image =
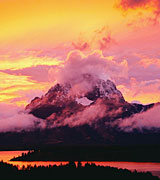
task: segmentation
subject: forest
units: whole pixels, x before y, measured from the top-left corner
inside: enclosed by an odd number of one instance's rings
[[[27,167],[23,166],[22,168],[17,168],[19,167],[2,161],[0,163],[0,171],[1,177],[5,178],[20,179],[34,179],[40,177],[40,178],[51,179],[57,178],[60,179],[64,178],[67,179],[87,178],[92,179],[92,178],[105,179],[109,179],[116,180],[120,179],[125,180],[144,180],[142,179],[149,180],[158,180],[160,179],[156,176],[151,176],[153,175],[149,172],[138,172],[136,171],[132,172],[126,169],[121,169],[105,166],[98,166],[93,163],[92,164],[86,163],[83,167],[80,161],[79,161],[77,165],[74,161],[71,161],[65,165],[58,165],[60,166],[54,165],[52,166],[50,165],[46,167],[44,166],[34,166],[28,165]]]
[[[29,150],[28,153],[24,153],[21,155],[17,157],[12,158],[11,161],[123,161],[144,162],[160,162],[160,146],[108,146],[94,146],[96,145],[90,146],[76,146],[71,145],[69,146],[55,146],[51,148]]]

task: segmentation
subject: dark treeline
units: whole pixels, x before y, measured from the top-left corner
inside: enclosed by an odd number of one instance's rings
[[[30,166],[24,167],[24,166],[20,169],[19,170],[17,166],[14,166],[10,164],[2,162],[0,162],[0,173],[1,177],[5,179],[8,178],[25,179],[42,178],[49,179],[53,178],[54,179],[56,178],[61,179],[63,178],[68,179],[87,178],[92,179],[90,178],[106,179],[119,180],[117,179],[128,180],[155,180],[159,180],[159,178],[155,176],[154,176],[149,172],[143,173],[145,172],[138,172],[136,171],[132,172],[128,170],[124,169],[119,169],[111,167],[97,166],[94,164],[90,164],[86,163],[83,167],[79,161],[77,165],[73,162],[75,161],[72,161],[65,165],[56,166],[56,165],[44,167],[45,166]]]
[[[12,159],[12,161],[126,161],[145,162],[160,162],[160,146],[128,146],[124,147],[114,146],[111,147],[107,146],[57,146],[50,148],[46,149],[34,150],[15,158]]]

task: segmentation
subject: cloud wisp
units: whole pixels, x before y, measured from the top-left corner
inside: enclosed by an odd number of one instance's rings
[[[37,118],[32,115],[25,112],[24,111],[22,107],[20,107],[13,105],[4,103],[0,103],[0,132],[19,132],[25,130],[23,131],[28,131],[33,130],[37,128],[43,128],[45,127],[45,123],[41,119]]]
[[[119,127],[122,131],[130,132],[136,129],[136,130],[143,131],[145,129],[151,130],[152,129],[160,129],[160,104],[155,104],[154,107],[144,112],[137,114],[134,115],[128,118],[123,119],[119,119],[112,123],[113,127],[115,125]]]

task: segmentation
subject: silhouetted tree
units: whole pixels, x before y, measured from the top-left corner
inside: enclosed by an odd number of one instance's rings
[[[69,167],[74,168],[76,168],[76,165],[74,161],[69,161],[69,165],[68,163]]]
[[[37,179],[37,177],[46,178],[46,177],[53,178],[58,177],[58,179],[64,179],[64,175],[66,180],[67,179],[71,179],[77,177],[88,179],[92,179],[93,178],[98,177],[98,179],[101,179],[105,177],[105,179],[118,180],[122,179],[123,180],[159,180],[159,178],[155,176],[152,176],[152,174],[148,172],[147,173],[134,171],[134,172],[124,169],[119,169],[111,167],[97,166],[93,163],[92,164],[86,163],[84,167],[79,160],[77,168],[74,161],[72,161],[65,165],[57,166],[56,165],[52,166],[51,165],[47,167],[41,166],[29,166],[25,167],[24,165],[21,169],[18,169],[17,167],[7,163],[4,163],[2,160],[0,163],[0,173],[1,177],[5,177],[5,179]]]
[[[82,165],[81,161],[78,161],[78,168],[81,168],[82,166]]]

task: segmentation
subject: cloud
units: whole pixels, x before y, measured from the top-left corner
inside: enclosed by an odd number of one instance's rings
[[[23,111],[23,107],[19,107],[12,104],[0,103],[0,132],[5,132],[16,131],[18,132],[23,130],[26,131],[32,130],[36,128],[44,128],[45,126],[43,120],[37,118],[30,114],[26,113]]]
[[[130,101],[137,100],[145,104],[149,103],[158,102],[160,101],[159,91],[160,75],[159,76],[160,69],[159,58],[158,49],[155,51],[149,50],[148,48],[145,50],[141,49],[141,53],[139,52],[140,48],[140,47],[137,49],[130,50],[128,47],[129,52],[121,55],[117,53],[114,57],[115,61],[120,63],[123,58],[124,58],[127,64],[128,76],[127,75],[123,77],[119,78],[118,75],[114,77],[114,82],[116,83],[117,87],[122,93],[127,101],[132,102]],[[149,41],[148,40],[148,44],[151,43],[150,45],[152,45],[153,44]],[[127,48],[127,46],[123,46],[121,47]],[[138,43],[138,38],[137,41]]]
[[[103,51],[107,51],[112,45],[116,44],[116,40],[114,39],[110,30],[109,27],[105,26],[101,27],[103,28],[97,29],[91,33],[90,38],[86,37],[85,36],[85,35],[81,33],[77,41],[73,42],[72,43],[72,47],[73,45],[74,49],[82,51],[92,51],[96,49],[102,50]]]
[[[160,67],[160,58],[156,57],[158,58],[155,58],[151,57],[153,58],[147,57],[142,57],[142,58],[139,62],[139,64],[143,66],[145,68],[150,67],[148,66],[154,65],[158,67]]]
[[[145,104],[159,101],[159,95],[158,97],[159,89],[159,83],[160,79],[159,75],[160,69],[159,62],[159,58],[153,57],[150,55],[145,56],[142,54],[132,52],[124,57],[123,55],[120,56],[116,54],[110,60],[109,56],[104,56],[101,51],[95,51],[86,55],[82,51],[74,50],[76,51],[71,51],[61,65],[49,70],[49,76],[51,79],[51,81],[55,81],[62,84],[67,82],[71,82],[74,87],[76,91],[81,89],[90,90],[91,84],[85,83],[82,74],[90,73],[94,79],[96,78],[105,79],[103,80],[111,79],[118,87],[122,92],[126,100],[130,102],[134,100],[138,100]]]
[[[116,117],[120,112],[121,114],[121,108],[120,106],[116,106],[116,102],[114,105],[115,105],[114,108],[113,107],[111,111],[111,106],[107,106],[104,101],[105,100],[99,99],[97,99],[95,103],[88,106],[76,112],[75,110],[69,117],[66,117],[70,111],[70,109],[65,108],[65,110],[61,113],[60,117],[56,117],[56,116],[57,115],[53,114],[48,118],[48,121],[51,117],[52,121],[54,119],[53,123],[51,126],[51,127],[64,126],[68,125],[70,127],[80,126],[86,124],[91,125],[89,126],[96,125],[96,122],[99,121],[99,120],[107,117],[108,119]]]
[[[160,95],[159,97],[160,91],[159,87],[160,81],[160,79],[150,80],[148,80],[140,81],[135,78],[130,78],[130,81],[124,85],[118,85],[117,87],[122,93],[125,98],[126,101],[131,102],[134,100],[138,100],[139,101],[143,104],[154,103],[160,102]]]
[[[61,116],[54,121],[53,126],[53,127],[58,126],[65,126],[67,125],[71,127],[85,125],[83,124],[88,124],[90,125],[94,123],[99,120],[99,119],[104,117],[106,113],[106,108],[105,104],[104,104],[99,100],[94,104],[85,108],[84,110],[73,113],[70,117],[65,117],[66,108],[64,113],[63,111],[61,115]]]
[[[100,50],[104,50],[109,49],[110,46],[114,44],[116,44],[116,42],[112,37],[110,33],[108,34],[99,40]]]
[[[114,123],[117,125],[118,125],[121,130],[128,131],[133,131],[135,129],[139,130],[156,128],[159,129],[160,127],[160,105],[158,104],[155,105],[155,106],[147,111],[137,114],[134,115],[129,118],[121,119],[120,119]]]
[[[128,72],[127,71],[127,66],[126,61],[122,61],[120,64],[115,61],[108,60],[107,58],[102,55],[101,51],[96,51],[90,54],[86,55],[79,51],[71,51],[68,55],[67,59],[64,62],[61,66],[56,66],[58,67],[50,71],[50,76],[55,80],[60,83],[72,82],[70,83],[75,84],[82,82],[82,75],[87,74],[91,74],[93,78],[98,78],[106,80],[109,79],[114,79],[115,76],[116,78],[118,73],[119,77],[126,77]]]
[[[37,52],[37,55],[36,52],[29,51],[28,54],[24,51],[24,53],[22,50],[21,54],[15,52],[11,52],[11,55],[9,52],[5,54],[5,53],[0,55],[1,59],[0,60],[0,69],[2,70],[6,70],[10,69],[15,70],[26,69],[30,67],[41,66],[55,66],[60,64],[61,62],[58,56],[56,57],[44,56],[44,55],[41,51],[41,55],[40,52]]]
[[[84,51],[89,49],[89,44],[86,42],[80,42],[76,43],[72,42],[73,47],[76,49],[81,50],[79,51]]]
[[[95,125],[96,127],[96,122],[103,118],[108,119],[113,119],[117,117],[118,115],[122,113],[122,109],[119,105],[111,110],[110,108],[109,110],[109,106],[105,105],[103,101],[99,99],[95,102],[95,103],[90,106],[86,107],[84,110],[73,113],[70,117],[65,117],[66,114],[64,113],[61,114],[61,117],[58,118],[53,122],[52,127],[62,126],[66,126],[67,125],[70,127],[80,126],[86,124],[91,125],[89,126]],[[136,129],[137,130],[142,131],[145,129],[151,130],[152,129],[160,129],[160,104],[155,104],[152,109],[147,110],[147,111],[132,115],[131,117],[123,119],[118,119],[114,121],[105,121],[105,126],[109,126],[114,128],[114,126],[119,127],[120,131],[131,132]]]
[[[29,98],[33,98],[33,94],[34,96],[37,91],[37,95],[44,93],[51,85],[50,82],[41,82],[37,83],[37,81],[33,81],[30,77],[29,79],[30,76],[17,74],[18,75],[13,74],[15,73],[14,71],[10,71],[11,74],[9,74],[5,72],[0,72],[0,102],[8,102],[6,103],[13,102],[19,104],[24,104],[28,103],[31,99]]]
[[[158,20],[160,16],[160,1],[158,0],[120,0],[119,5],[118,3],[118,7],[125,11],[129,10],[130,9],[135,9],[140,8],[147,9],[152,8],[152,13],[153,11],[154,17],[149,19],[151,20],[155,23],[153,24],[157,24]]]
[[[129,9],[129,8],[133,9],[139,7],[144,7],[151,3],[152,0],[121,0],[119,4],[119,6],[125,10]]]
[[[13,69],[0,70],[0,72],[2,72],[12,75],[17,75],[26,76],[32,80],[39,82],[45,82],[49,81],[48,72],[50,68],[53,68],[57,66],[41,65],[36,65],[38,66],[29,67],[15,70]]]

